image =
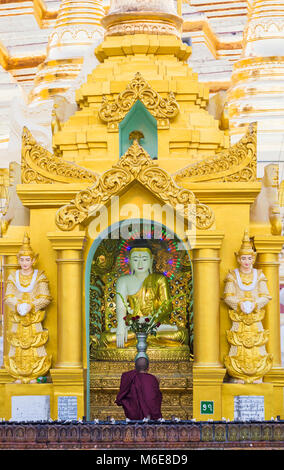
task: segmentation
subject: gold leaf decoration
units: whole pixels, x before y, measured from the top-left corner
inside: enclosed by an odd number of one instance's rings
[[[79,192],[71,202],[58,210],[56,216],[56,224],[62,230],[71,230],[77,225],[85,221],[95,209],[108,202],[112,196],[117,194],[135,180],[139,182],[146,188],[153,193],[166,204],[172,205],[178,212],[181,204],[185,218],[190,218],[196,221],[196,227],[200,229],[207,229],[211,227],[215,219],[213,211],[206,205],[199,203],[192,191],[178,186],[170,175],[158,166],[156,162],[152,160],[148,153],[135,140],[124,155],[117,164],[103,174],[94,185]]]
[[[214,156],[190,165],[175,173],[173,178],[177,181],[181,181],[184,177],[193,182],[203,182],[207,181],[220,182],[243,182],[256,181],[257,147],[257,123],[250,124],[247,132],[243,138],[228,149],[222,151]]]
[[[39,184],[42,183],[49,184],[58,182],[62,183],[83,182],[95,182],[99,178],[97,174],[66,161],[60,157],[58,157],[47,150],[37,143],[29,130],[24,126],[22,137],[22,150],[21,171],[22,183],[26,184],[35,183]]]
[[[109,102],[107,98],[104,95],[101,107],[99,111],[99,115],[102,121],[108,123],[108,130],[113,131],[118,131],[119,124],[130,110],[138,99],[156,119],[158,128],[169,128],[169,120],[177,115],[179,111],[179,106],[172,91],[166,99],[163,99],[144,79],[140,73],[138,72],[133,80],[130,82],[125,90],[119,94],[116,100]]]

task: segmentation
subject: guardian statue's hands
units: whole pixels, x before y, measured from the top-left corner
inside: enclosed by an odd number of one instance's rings
[[[17,311],[19,314],[19,315],[23,316],[27,315],[30,311],[32,306],[30,304],[26,303],[21,303],[17,305]]]
[[[242,311],[243,312],[247,314],[248,314],[252,313],[255,308],[256,305],[255,302],[250,301],[246,300],[248,301],[244,301],[240,302],[240,307]]]

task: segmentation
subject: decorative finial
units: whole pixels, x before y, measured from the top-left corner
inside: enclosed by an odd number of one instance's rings
[[[140,144],[140,140],[144,138],[144,134],[140,131],[139,130],[136,130],[132,131],[129,135],[129,139],[130,141],[133,140],[133,143],[136,142],[139,144]]]

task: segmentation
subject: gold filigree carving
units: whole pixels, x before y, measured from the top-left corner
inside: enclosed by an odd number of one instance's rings
[[[179,111],[179,106],[173,93],[169,93],[168,98],[164,99],[146,82],[140,73],[137,73],[134,79],[130,82],[125,90],[117,97],[116,101],[109,102],[106,96],[103,96],[103,99],[101,107],[99,111],[99,115],[102,121],[107,123],[109,131],[118,132],[119,124],[130,110],[137,100],[140,100],[147,109],[157,120],[158,129],[169,127],[169,120],[175,117]]]
[[[206,205],[199,203],[192,191],[178,186],[170,175],[164,170],[159,167],[156,162],[152,160],[148,153],[135,140],[126,153],[119,161],[119,162],[101,176],[94,185],[77,193],[76,197],[68,204],[59,209],[56,214],[56,224],[62,230],[71,230],[77,225],[86,221],[87,218],[96,212],[100,207],[108,202],[112,196],[117,194],[135,180],[139,182],[146,188],[165,203],[175,208],[177,212],[182,211],[182,216],[192,221],[198,229],[207,229],[211,227],[215,219],[213,211]]]
[[[30,131],[24,126],[22,137],[22,150],[21,171],[22,183],[26,184],[33,183],[42,183],[49,184],[58,182],[62,183],[83,182],[95,182],[99,178],[97,174],[80,167],[72,163],[68,162],[57,156],[51,153],[36,142]]]
[[[189,375],[192,370],[192,365],[193,357],[191,357],[190,361],[162,361],[162,364],[158,361],[151,361],[150,367],[151,373],[168,374],[172,374],[176,377],[176,374],[189,376]],[[117,363],[112,361],[93,361],[91,358],[90,365],[90,374],[94,376],[96,375],[100,377],[104,376],[113,377],[117,372]],[[124,371],[130,370],[134,367],[131,361],[126,361],[123,365]]]
[[[184,178],[190,179],[190,181],[195,182],[211,181],[216,182],[243,182],[256,181],[257,145],[257,123],[250,124],[247,132],[242,139],[228,149],[222,151],[214,156],[190,165],[174,174],[174,179],[179,182]]]
[[[190,354],[189,349],[185,347],[184,348],[164,348],[158,349],[150,348],[152,349],[147,348],[147,353],[151,361],[188,361],[192,359],[192,355]],[[136,348],[118,348],[108,349],[103,348],[99,349],[96,349],[94,358],[92,355],[92,359],[103,361],[108,361],[123,362],[128,361],[133,362],[137,352]]]
[[[177,30],[177,28],[174,24],[159,22],[154,19],[151,21],[142,21],[138,23],[136,22],[131,23],[130,21],[125,24],[122,23],[118,24],[110,25],[106,33],[105,32],[105,37],[110,36],[119,36],[132,34],[142,34],[169,35],[173,35],[179,37],[181,37]]]
[[[161,360],[161,355],[152,356],[153,350],[150,350],[150,367],[149,372],[157,376],[160,382],[160,387],[163,393],[162,414],[165,419],[171,419],[173,415],[177,416],[181,419],[192,419],[193,390],[192,387],[192,377],[193,359],[189,357],[181,359],[181,355],[165,361],[167,354],[167,347],[164,355]],[[106,419],[107,416],[117,416],[117,419],[124,419],[123,410],[121,415],[115,415],[120,407],[115,406],[114,402],[117,394],[122,373],[133,369],[133,359],[137,353],[137,349],[133,348],[132,356],[122,361],[121,358],[117,361],[113,360],[104,360],[90,361],[90,414],[93,419]]]

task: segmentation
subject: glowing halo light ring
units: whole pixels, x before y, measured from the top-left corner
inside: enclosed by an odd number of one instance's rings
[[[165,228],[161,228],[160,237],[159,239],[167,243],[168,250],[173,256],[168,260],[169,268],[167,271],[163,271],[163,274],[170,279],[173,279],[175,271],[179,268],[180,264],[180,258],[178,252],[178,245],[177,241],[172,239],[167,236],[167,232]],[[141,232],[136,229],[132,232],[132,236],[128,239],[122,241],[119,247],[119,251],[118,260],[119,266],[125,275],[130,273],[129,262],[129,252],[132,246],[131,244],[134,240],[141,239]],[[153,240],[157,240],[157,238],[154,238],[154,228],[155,227],[151,226],[151,232],[143,233],[143,239],[150,241]]]

